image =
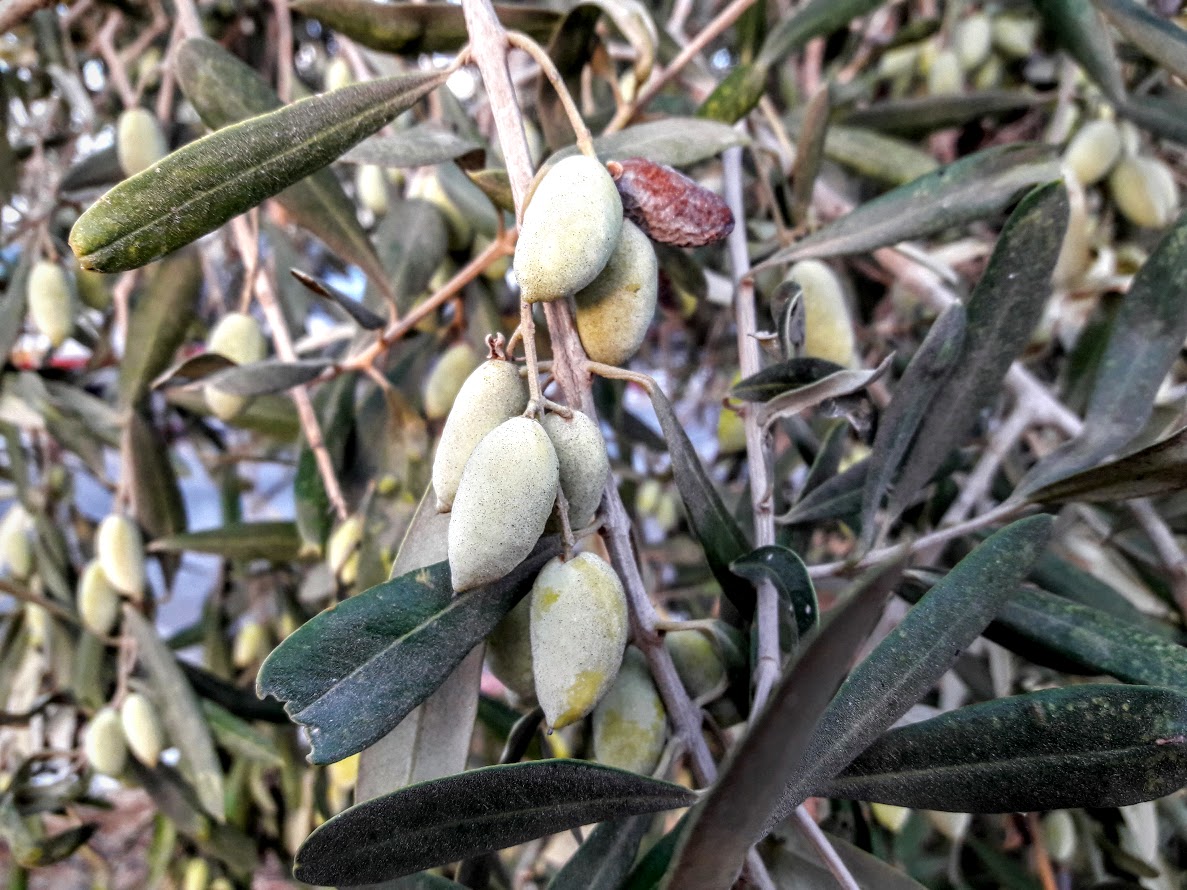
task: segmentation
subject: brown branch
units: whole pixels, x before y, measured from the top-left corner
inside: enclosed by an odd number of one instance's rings
[[[8,32],[39,10],[54,5],[55,0],[3,0],[0,4],[0,32]]]

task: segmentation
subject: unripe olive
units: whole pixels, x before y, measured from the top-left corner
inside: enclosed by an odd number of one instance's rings
[[[1114,169],[1108,180],[1110,194],[1116,207],[1125,217],[1138,226],[1156,228],[1169,224],[1179,212],[1179,200],[1178,187],[1171,170],[1165,163],[1154,157],[1135,156],[1122,159]]]
[[[1055,810],[1048,813],[1042,820],[1042,829],[1045,846],[1052,860],[1058,864],[1065,865],[1073,858],[1076,850],[1077,842],[1075,825],[1071,815],[1067,810]]]
[[[621,663],[629,631],[626,597],[621,582],[612,568],[602,559],[591,553],[582,553],[566,562],[554,557],[539,573],[531,591],[531,632],[533,667],[536,694],[550,728],[559,729],[582,718],[591,711],[613,683]]]
[[[989,17],[983,13],[975,13],[958,22],[954,31],[953,46],[963,71],[971,71],[984,63],[988,58],[991,51],[992,39],[992,30]]]
[[[747,446],[744,420],[738,412],[724,405],[719,412],[717,430],[718,450],[719,454],[739,453],[745,451]]]
[[[1069,170],[1064,177],[1069,203],[1068,221],[1052,278],[1057,286],[1066,288],[1075,284],[1090,268],[1092,241],[1096,223],[1087,210],[1084,189]]]
[[[113,707],[108,706],[101,709],[95,714],[87,727],[84,740],[84,755],[94,771],[117,778],[123,771],[127,760],[127,748],[119,714]]]
[[[1092,185],[1104,178],[1116,163],[1121,154],[1122,144],[1120,130],[1112,120],[1097,119],[1083,125],[1069,143],[1063,158],[1064,165],[1075,175],[1078,181],[1085,186]]]
[[[618,674],[612,686],[592,712],[594,758],[602,764],[641,774],[650,774],[655,768],[663,751],[666,733],[666,712],[653,682],[644,655],[633,647],[629,647],[626,651]]]
[[[510,268],[511,258],[507,255],[503,255],[486,266],[482,274],[485,279],[496,282],[502,282],[505,278],[507,272]],[[489,248],[493,242],[491,238],[480,233],[475,236],[474,247],[475,254],[479,254]]]
[[[208,890],[235,890],[234,886],[231,882],[230,879],[224,876],[220,876],[213,879],[209,885]]]
[[[596,422],[582,412],[574,410],[570,419],[552,412],[544,417],[543,425],[556,451],[559,465],[560,486],[568,502],[570,526],[574,531],[588,526],[592,521],[600,503],[610,472],[609,460],[604,440]]]
[[[451,509],[467,461],[475,447],[487,434],[504,421],[523,413],[527,406],[528,390],[514,363],[498,359],[489,359],[468,377],[456,397],[443,429],[434,459],[432,479],[439,512]]]
[[[166,744],[165,732],[155,706],[144,694],[134,692],[127,695],[120,709],[120,719],[127,747],[140,762],[150,767],[155,767]]]
[[[830,266],[818,260],[804,260],[793,264],[786,279],[798,283],[802,289],[805,318],[805,334],[804,353],[809,356],[828,360],[840,365],[851,367],[857,364],[854,328],[842,283]]]
[[[435,171],[430,170],[417,177],[411,184],[408,197],[427,201],[435,205],[445,219],[448,235],[448,246],[450,250],[461,250],[467,247],[474,237],[474,224],[459,208],[449,196]]]
[[[623,223],[622,202],[614,182],[606,168],[599,160],[582,155],[574,155],[559,161],[541,179],[524,214],[513,263],[522,298],[527,302],[550,301],[574,295],[593,281],[606,265],[615,249]]]
[[[138,601],[143,595],[145,584],[145,557],[143,540],[139,527],[128,517],[112,513],[99,524],[96,540],[96,552],[103,573],[111,584],[122,594]]]
[[[329,764],[327,768],[328,777],[331,787],[340,792],[346,792],[352,790],[357,783],[359,770],[359,754],[356,753],[342,760]]]
[[[267,343],[257,321],[248,313],[233,312],[225,315],[218,323],[209,336],[206,351],[220,355],[240,365],[255,363],[264,359],[267,354]],[[225,422],[235,419],[250,405],[252,398],[224,392],[212,384],[207,384],[203,390],[206,403],[212,414]]]
[[[75,269],[75,280],[79,296],[83,304],[92,309],[103,312],[109,308],[112,302],[112,293],[107,284],[108,276],[102,273],[84,269],[80,266]]]
[[[976,70],[973,75],[972,86],[978,90],[993,90],[1001,87],[1005,77],[1005,67],[1000,56],[992,53]]]
[[[910,816],[910,808],[880,803],[871,803],[871,812],[875,821],[884,828],[894,834],[900,833]]]
[[[43,649],[47,648],[52,641],[53,633],[53,619],[49,611],[44,607],[36,603],[29,602],[24,605],[25,621],[29,644],[34,648]]]
[[[48,338],[52,346],[58,347],[72,334],[74,327],[74,308],[70,285],[65,271],[60,264],[43,259],[34,264],[28,279],[28,307],[31,321],[38,331]]]
[[[1022,58],[1030,56],[1036,48],[1039,30],[1039,23],[1035,19],[1018,15],[1004,14],[995,17],[992,24],[993,45],[1008,58]]]
[[[431,420],[440,420],[448,415],[460,390],[468,378],[480,364],[481,360],[477,351],[470,344],[460,343],[451,347],[443,353],[427,377],[424,388],[423,399],[426,417]]]
[[[448,531],[448,556],[454,590],[463,591],[502,578],[529,554],[544,531],[556,500],[559,479],[559,467],[556,452],[543,427],[534,419],[521,416],[503,422],[478,443],[466,463],[454,501]]]
[[[946,49],[938,52],[932,61],[927,74],[927,91],[930,96],[958,94],[963,90],[963,79],[961,62],[954,51]]]
[[[879,57],[878,72],[881,77],[888,79],[897,79],[907,77],[913,74],[919,65],[920,49],[918,45],[913,43],[909,43],[889,48]]]
[[[117,125],[117,155],[121,166],[126,176],[133,176],[147,169],[167,155],[168,147],[160,123],[154,114],[148,109],[137,107],[127,109],[120,115]]]
[[[357,167],[356,174],[356,188],[361,204],[376,216],[382,216],[386,214],[389,208],[388,185],[384,169],[378,165],[370,164],[362,164]]]
[[[495,677],[521,701],[526,702],[534,700],[535,692],[533,676],[530,627],[531,606],[530,597],[525,596],[496,626],[487,639],[486,655],[488,664]]]
[[[614,365],[622,365],[637,352],[644,339],[655,312],[658,295],[658,262],[650,240],[632,221],[624,220],[618,242],[606,265],[593,281],[576,294],[576,324],[583,347],[591,360]]]
[[[264,625],[254,620],[248,620],[240,628],[236,634],[232,645],[232,663],[238,670],[246,669],[259,663],[270,651],[270,646],[268,630]]]
[[[349,85],[355,81],[349,63],[342,57],[336,56],[327,63],[324,78],[324,82],[326,91],[339,89]]]
[[[356,514],[349,517],[337,526],[331,534],[327,542],[326,555],[328,565],[332,573],[346,586],[352,585],[357,578],[358,558],[359,546],[362,540],[364,528],[364,521],[362,516]]]
[[[958,842],[964,838],[972,821],[972,815],[967,813],[959,813],[940,811],[925,810],[924,814],[933,827],[942,835],[951,841]]]
[[[0,522],[0,560],[9,576],[16,580],[22,581],[28,579],[32,573],[34,565],[34,553],[30,537],[33,526],[32,518],[20,503],[13,503]]]
[[[692,698],[699,698],[721,687],[726,678],[725,666],[716,648],[707,635],[697,630],[670,631],[664,635],[664,644],[672,658],[678,676]]]
[[[107,636],[113,631],[119,619],[121,607],[118,591],[111,584],[104,574],[98,560],[92,560],[85,568],[78,582],[76,603],[80,619],[85,627],[97,636]]]
[[[671,490],[665,490],[658,503],[654,518],[661,531],[665,534],[676,528],[680,520],[680,506],[681,502],[678,494]]]
[[[182,878],[181,890],[207,890],[210,876],[209,864],[203,858],[195,857],[188,860]]]

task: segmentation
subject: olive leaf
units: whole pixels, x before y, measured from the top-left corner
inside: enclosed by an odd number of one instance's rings
[[[308,359],[287,362],[279,360],[267,360],[231,367],[214,373],[204,379],[204,385],[212,386],[228,394],[249,397],[282,392],[312,381],[335,364],[331,359]]]
[[[1187,783],[1187,695],[1167,689],[1142,686],[1086,685],[1028,693],[964,707],[887,733],[823,790],[828,796],[955,812],[1027,812],[1082,807],[1120,807],[1169,795]]]
[[[297,852],[293,877],[305,883],[347,885],[379,882],[593,822],[688,806],[697,798],[687,788],[592,763],[574,760],[548,760],[488,767],[419,784],[352,807],[316,828]]]
[[[863,391],[880,378],[889,370],[894,358],[891,352],[876,369],[843,370],[837,371],[815,382],[783,393],[766,402],[758,409],[757,418],[760,425],[764,430],[780,419],[796,415],[823,402],[842,398]]]
[[[342,156],[341,161],[357,164],[372,164],[390,168],[405,168],[435,165],[454,160],[473,166],[481,166],[485,152],[479,144],[435,125],[418,125],[400,131],[395,135],[379,135],[368,137]]]
[[[219,130],[176,151],[143,172],[124,181],[105,194],[75,222],[69,241],[83,268],[111,272],[137,268],[196,239],[325,166],[445,81],[449,72],[444,70],[396,75],[354,85],[306,99]]]
[[[1111,101],[1120,101],[1126,93],[1118,59],[1108,31],[1098,11],[1092,3],[1081,0],[1034,0],[1034,5],[1044,20],[1048,30],[1098,85]]]
[[[620,890],[633,862],[641,842],[654,820],[649,815],[639,815],[602,822],[581,845],[565,865],[548,884],[548,890]]]
[[[1045,100],[1037,96],[1018,90],[988,90],[946,95],[934,95],[884,100],[842,113],[841,120],[847,125],[906,136],[919,136],[939,130],[962,126],[974,121],[1019,111],[1041,104]]]
[[[844,367],[828,360],[806,356],[791,358],[778,364],[765,368],[733,385],[730,391],[731,397],[750,402],[766,402],[786,392],[816,383],[836,373],[846,371]]]
[[[294,523],[286,521],[257,521],[231,524],[216,528],[170,535],[153,540],[148,547],[150,552],[159,553],[195,552],[217,554],[225,558],[243,560],[260,559],[276,562],[285,562],[297,558],[301,544]]]

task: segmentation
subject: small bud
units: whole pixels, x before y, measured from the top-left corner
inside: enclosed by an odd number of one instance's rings
[[[1013,59],[1026,58],[1034,52],[1037,46],[1039,31],[1039,22],[1033,18],[1011,14],[1004,14],[994,17],[992,25],[992,36],[994,46],[1007,57]]]
[[[1171,170],[1163,161],[1153,157],[1136,156],[1123,159],[1114,168],[1108,182],[1110,195],[1118,210],[1134,224],[1142,227],[1159,228],[1171,223],[1179,212],[1179,200],[1178,187]]]
[[[46,649],[52,641],[54,624],[52,615],[47,609],[36,603],[29,602],[24,605],[24,613],[29,645],[37,649]]]
[[[558,300],[573,295],[594,280],[606,265],[615,248],[622,226],[623,206],[613,179],[601,161],[582,155],[574,155],[559,161],[540,180],[524,214],[513,263],[523,300],[530,302]]]
[[[555,504],[559,480],[559,467],[556,452],[542,426],[533,419],[521,416],[505,421],[485,436],[469,457],[459,484],[448,528],[448,554],[454,590],[461,592],[502,578],[529,554],[542,534]]]
[[[267,628],[257,621],[249,620],[244,623],[236,634],[232,646],[232,662],[235,668],[242,670],[256,665],[262,661],[271,650]]]
[[[76,601],[79,616],[84,626],[94,634],[103,637],[112,633],[120,617],[121,605],[118,591],[111,584],[104,574],[98,560],[92,560],[85,568],[78,582]]]
[[[117,125],[117,153],[120,165],[126,176],[133,176],[149,168],[168,154],[168,147],[160,123],[154,114],[148,109],[137,107],[125,110],[119,117]]]
[[[409,198],[424,200],[434,205],[442,215],[446,224],[448,235],[448,248],[453,251],[463,250],[469,246],[474,237],[474,224],[459,208],[446,191],[437,173],[431,170],[417,177],[412,181],[408,194]]]
[[[570,527],[575,531],[588,526],[592,521],[600,503],[611,471],[605,442],[596,422],[580,411],[573,410],[571,419],[556,413],[545,415],[543,425],[556,451],[559,465],[560,486],[568,502]]]
[[[364,521],[362,516],[356,514],[349,517],[337,526],[330,536],[327,543],[327,563],[331,571],[345,586],[352,586],[356,580],[359,557],[359,546],[362,540],[364,528]]]
[[[84,753],[88,762],[96,772],[117,778],[124,770],[127,759],[127,748],[119,714],[114,708],[107,706],[98,711],[91,720],[86,730],[84,741]]]
[[[576,294],[576,324],[583,347],[592,360],[613,365],[622,365],[637,352],[645,337],[656,310],[658,294],[658,263],[650,240],[631,221],[624,221],[616,248],[601,272],[587,287]]]
[[[361,204],[377,217],[385,215],[388,211],[389,207],[388,185],[384,169],[378,165],[370,164],[362,164],[357,167],[356,174],[356,190]]]
[[[139,527],[126,516],[111,514],[99,524],[96,547],[98,560],[107,579],[120,593],[138,601],[142,598],[145,587],[145,556],[143,540]]]
[[[1069,863],[1075,854],[1077,846],[1077,838],[1074,820],[1068,810],[1055,810],[1048,813],[1043,819],[1041,825],[1046,848],[1052,860],[1058,864],[1065,865]]]
[[[156,709],[152,702],[142,693],[130,693],[125,699],[120,711],[121,724],[127,746],[139,761],[149,767],[155,767],[165,746],[165,732]]]
[[[13,503],[0,522],[0,562],[9,576],[18,581],[27,580],[33,572],[34,564],[34,553],[31,540],[33,521],[28,513],[20,503]]]
[[[182,880],[181,890],[207,890],[210,878],[210,868],[205,859],[194,857],[187,861]]]
[[[924,813],[927,819],[938,832],[949,840],[955,842],[960,842],[967,833],[972,821],[972,815],[967,813],[960,813],[940,811],[925,810]]]
[[[617,574],[604,560],[590,553],[582,553],[567,562],[555,558],[546,564],[538,575],[531,592],[531,635],[535,689],[549,728],[559,729],[582,718],[591,711],[613,683],[620,666],[629,630],[625,593]]]
[[[1064,164],[1082,185],[1088,186],[1095,184],[1106,176],[1119,159],[1122,149],[1121,131],[1112,120],[1099,119],[1087,123],[1081,127],[1069,143],[1063,157]]]
[[[423,399],[426,418],[430,420],[440,420],[448,415],[458,394],[468,378],[478,367],[481,360],[476,350],[468,344],[460,343],[451,347],[442,354],[427,377],[424,388]]]
[[[74,331],[74,303],[67,275],[60,264],[43,259],[34,264],[28,279],[28,306],[31,321],[38,331],[48,338],[52,346],[59,347]]]
[[[340,792],[348,792],[354,789],[357,783],[359,771],[359,754],[354,754],[342,760],[329,764],[327,768],[328,777],[331,787]]]
[[[653,682],[644,655],[633,647],[629,647],[626,651],[618,674],[612,686],[592,712],[594,759],[605,765],[646,775],[654,770],[663,751],[666,734],[666,712]]]

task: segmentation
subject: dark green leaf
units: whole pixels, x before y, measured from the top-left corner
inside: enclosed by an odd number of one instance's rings
[[[262,701],[253,693],[233,685],[198,666],[183,661],[179,663],[196,694],[203,699],[215,703],[231,713],[245,720],[285,724],[289,722],[283,707],[273,699]]]
[[[308,359],[289,362],[269,360],[228,368],[206,378],[205,385],[213,386],[223,392],[240,396],[256,396],[281,392],[312,381],[335,363],[329,359]]]
[[[1136,625],[1153,634],[1171,638],[1176,636],[1175,631],[1156,617],[1139,610],[1127,597],[1089,572],[1049,551],[1041,556],[1032,569],[1028,579],[1043,589],[1064,598],[1106,613],[1129,624]]]
[[[332,763],[364,749],[385,735],[439,686],[469,652],[523,596],[541,565],[560,551],[557,539],[544,539],[523,563],[501,580],[454,598],[448,564],[440,563],[408,573],[351,598],[313,618],[283,641],[264,662],[257,677],[257,692],[283,700],[292,719],[307,727],[312,745],[311,762]]]
[[[803,832],[788,830],[778,846],[772,845],[764,850],[772,878],[778,887],[799,890],[836,890],[837,880]],[[922,890],[923,886],[904,873],[841,837],[826,833],[827,840],[860,887],[879,890]]]
[[[1026,109],[1039,103],[1042,98],[1017,90],[992,90],[980,92],[963,92],[952,95],[939,95],[883,100],[844,115],[842,119],[847,125],[894,133],[910,137],[918,137],[934,131],[958,127],[985,117],[990,117]]]
[[[639,861],[627,877],[623,890],[655,890],[661,883],[682,836],[687,829],[690,821],[690,811],[682,815],[674,827],[661,837]]]
[[[788,630],[795,632],[791,640],[801,639],[819,624],[819,609],[815,589],[806,567],[798,555],[788,548],[776,545],[766,545],[731,563],[731,571],[753,582],[768,580],[774,585],[779,595],[784,611],[780,613],[781,624],[785,618],[792,623]]]
[[[1187,783],[1187,695],[1154,687],[1087,685],[1029,693],[965,707],[891,732],[874,744],[826,789],[829,796],[882,802],[917,808],[963,812],[1023,812],[1083,807],[1120,807],[1150,800],[1172,793]]]
[[[737,65],[718,85],[697,111],[697,117],[725,124],[732,124],[744,117],[758,104],[765,90],[770,67],[759,59],[752,63]]]
[[[939,168],[938,162],[929,154],[913,143],[869,129],[842,123],[835,123],[830,125],[825,137],[824,152],[826,158],[850,169],[863,176],[894,186],[899,186],[934,172]],[[801,131],[800,116],[793,114],[787,118],[789,133],[797,134]]]
[[[202,704],[202,710],[218,745],[236,757],[267,766],[279,768],[283,766],[283,759],[277,751],[275,739],[258,731],[249,723],[212,701],[204,700]]]
[[[184,532],[186,525],[186,512],[170,449],[158,431],[139,412],[133,411],[128,414],[121,445],[126,467],[130,467],[130,492],[135,515],[151,539]]]
[[[98,187],[108,187],[125,177],[119,162],[117,146],[113,144],[93,152],[70,166],[61,180],[59,187],[65,193],[76,192]]]
[[[416,199],[399,202],[390,209],[376,233],[376,237],[395,295],[397,309],[402,314],[407,312],[426,291],[434,273],[444,260],[448,252],[448,228],[441,211],[433,204],[425,200]]]
[[[323,545],[331,529],[333,514],[315,453],[302,433],[294,487],[295,508],[297,528],[302,540],[317,547]],[[340,471],[344,462],[346,445],[354,426],[356,378],[354,374],[344,374],[319,389],[315,398],[323,441],[336,471]]]
[[[263,396],[253,400],[243,413],[228,423],[232,426],[259,433],[284,442],[296,441],[300,431],[299,421],[291,398],[284,396]],[[167,390],[167,398],[170,403],[189,412],[200,415],[208,415],[209,411],[203,392],[179,387]]]
[[[729,568],[732,562],[748,553],[752,549],[741,529],[725,506],[669,401],[657,385],[649,389],[649,394],[671,455],[673,475],[691,525],[706,554],[710,568],[725,594],[744,619],[754,612],[755,594],[752,586],[732,573]]]
[[[261,559],[276,562],[287,562],[297,558],[301,546],[294,523],[286,521],[259,521],[231,524],[216,528],[173,535],[154,540],[149,546],[149,551],[168,553],[189,551],[216,554],[228,559],[239,560]]]
[[[815,382],[783,393],[764,403],[757,411],[758,424],[765,429],[780,418],[791,417],[819,404],[859,393],[885,374],[893,360],[893,352],[875,369],[839,370]]]
[[[955,567],[908,614],[895,630],[852,672],[817,725],[805,761],[807,765],[785,789],[771,824],[786,817],[805,799],[830,780],[917,702],[954,663],[961,652],[983,632],[1018,586],[1046,543],[1053,521],[1048,515],[1019,520],[994,534]]]
[[[371,0],[295,0],[291,8],[304,15],[321,20],[326,25],[368,48],[384,52],[408,55],[457,51],[469,40],[461,6],[442,2],[413,3],[409,2],[382,3]],[[506,28],[522,31],[537,40],[547,40],[559,23],[561,15],[553,10],[538,6],[496,4],[494,8],[499,19]]]
[[[342,157],[343,162],[359,164],[373,164],[388,168],[405,168],[436,165],[456,159],[469,165],[480,166],[486,153],[479,144],[434,125],[418,125],[398,132],[394,135],[375,135],[361,142]]]
[[[776,522],[786,525],[797,525],[814,523],[827,520],[842,519],[856,526],[859,522],[863,492],[870,464],[868,458],[857,463],[813,489],[784,514],[776,517]]]
[[[718,155],[730,147],[747,145],[749,141],[744,133],[730,126],[714,121],[684,117],[671,117],[634,125],[617,132],[597,137],[593,143],[598,157],[604,161],[617,160],[632,157],[644,157],[654,162],[674,167],[688,167]],[[569,147],[559,151],[547,160],[548,165],[577,152],[576,147]]]
[[[1019,192],[1036,184],[1059,179],[1059,167],[1054,147],[1035,143],[1015,143],[982,150],[899,187],[863,204],[853,211],[789,247],[785,248],[755,267],[754,271],[807,258],[866,252],[904,240],[932,234],[996,214],[1010,204]]]
[[[1119,63],[1108,31],[1100,15],[1090,2],[1083,0],[1034,0],[1034,4],[1043,18],[1048,30],[1098,85],[1110,100],[1119,101],[1125,96],[1125,90]]]
[[[0,298],[0,359],[7,361],[13,348],[21,334],[26,313],[28,281],[34,260],[33,253],[26,243],[8,281],[3,294]]]
[[[365,307],[360,301],[347,296],[327,283],[293,267],[289,273],[299,282],[315,294],[333,303],[342,309],[361,327],[367,330],[379,330],[385,327],[386,322],[383,318]]]
[[[901,561],[870,573],[841,607],[831,614],[817,635],[804,644],[801,655],[787,670],[740,745],[734,751],[708,795],[695,807],[663,886],[675,890],[717,890],[731,886],[740,871],[747,852],[764,835],[783,790],[803,772],[814,726],[841,682],[859,646],[875,626],[888,597],[901,575]]]
[[[619,890],[629,872],[641,841],[653,821],[649,814],[604,822],[595,829],[548,885],[548,890]]]
[[[200,703],[171,651],[164,644],[152,624],[135,609],[124,607],[124,624],[136,643],[139,662],[149,676],[162,720],[171,741],[180,751],[182,769],[191,782],[203,809],[221,823],[224,817],[223,774],[208,725],[203,715]]]
[[[1091,466],[1126,445],[1142,428],[1151,415],[1155,395],[1179,353],[1187,333],[1187,219],[1185,215],[1164,235],[1135,277],[1114,321],[1086,412],[1083,433],[1040,461],[1018,486],[1019,492],[1028,495],[1051,483]]]
[[[1119,114],[1149,131],[1154,135],[1181,143],[1187,143],[1187,123],[1184,119],[1184,106],[1182,100],[1177,97],[1167,99],[1142,95],[1129,97],[1117,103],[1116,108]]]
[[[281,99],[256,71],[213,41],[203,38],[190,38],[179,47],[175,61],[178,83],[207,126],[215,130],[282,108]],[[278,194],[277,200],[298,224],[314,234],[345,260],[357,264],[371,281],[382,288],[387,284],[383,269],[369,239],[359,223],[354,206],[331,171],[323,168]]]
[[[557,72],[571,94],[578,94],[581,88],[581,76],[602,44],[596,29],[603,13],[596,3],[578,3],[568,8],[559,26],[547,44],[547,51]],[[546,144],[554,149],[574,143],[575,135],[572,125],[556,90],[543,78],[537,83],[536,98],[537,117]]]
[[[122,182],[94,203],[75,223],[69,238],[82,266],[99,271],[120,271],[139,267],[198,238],[323,167],[445,81],[447,70],[397,75],[358,84],[296,102],[278,110],[223,128],[178,150],[145,171]]]
[[[846,370],[843,366],[826,360],[812,357],[797,357],[764,369],[734,384],[730,391],[732,397],[749,402],[766,402],[788,391],[815,383],[835,373]]]
[[[825,83],[806,103],[797,136],[795,162],[792,179],[791,214],[792,221],[796,226],[806,224],[816,181],[823,161],[831,111],[830,87]]]
[[[932,477],[954,447],[961,445],[974,425],[980,411],[992,405],[1000,395],[1002,383],[1011,363],[1023,351],[1044,311],[1051,274],[1059,254],[1068,217],[1067,192],[1061,182],[1039,187],[1026,196],[1007,220],[986,269],[967,304],[967,323],[964,341],[952,370],[930,402],[895,482],[887,511],[895,517]]]
[[[307,883],[345,885],[376,882],[505,847],[588,823],[687,806],[696,798],[687,788],[586,762],[571,760],[549,760],[484,768],[420,784],[352,807],[315,829],[297,853],[294,877]]]
[[[781,21],[769,34],[758,57],[764,64],[772,65],[805,45],[815,37],[827,35],[845,26],[854,19],[869,13],[882,4],[885,0],[812,0]]]
[[[213,374],[231,367],[235,367],[235,363],[221,354],[212,352],[204,352],[181,361],[159,374],[150,384],[150,388],[184,385],[198,381]]]

